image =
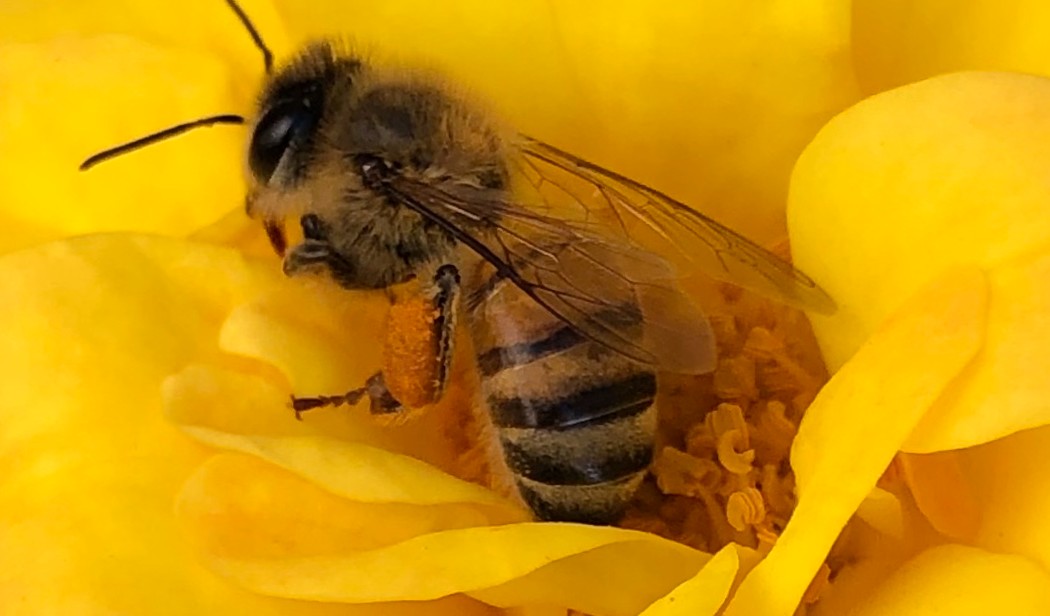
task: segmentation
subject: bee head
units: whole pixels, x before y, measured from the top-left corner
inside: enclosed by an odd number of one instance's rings
[[[247,158],[251,179],[259,185],[275,189],[290,189],[302,180],[311,161],[316,155],[317,135],[325,115],[327,105],[336,90],[350,88],[361,64],[353,57],[335,50],[332,43],[326,41],[309,45],[287,65],[273,75],[258,100],[256,121],[252,129]]]

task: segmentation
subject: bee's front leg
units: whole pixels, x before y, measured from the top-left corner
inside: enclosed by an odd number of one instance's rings
[[[336,280],[349,277],[353,271],[353,266],[340,254],[332,248],[327,236],[327,230],[319,217],[313,214],[308,214],[301,217],[300,223],[302,228],[304,238],[302,242],[292,247],[285,256],[283,262],[283,271],[288,276],[295,276],[319,268],[326,268]]]
[[[293,397],[292,404],[298,419],[303,411],[330,406],[354,405],[367,395],[370,400],[370,409],[373,415],[392,415],[409,408],[418,408],[437,402],[443,394],[449,376],[452,357],[460,278],[457,268],[451,265],[443,265],[436,270],[430,286],[419,301],[407,301],[392,307],[391,323],[388,327],[383,370],[370,377],[364,386],[339,395],[310,397]]]

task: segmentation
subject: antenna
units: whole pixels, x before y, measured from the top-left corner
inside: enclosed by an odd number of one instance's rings
[[[237,16],[239,20],[246,29],[251,37],[255,45],[263,55],[264,66],[266,74],[272,73],[273,59],[273,54],[266,45],[261,36],[247,15],[235,0],[226,0],[227,5],[232,9]]]
[[[87,158],[79,167],[79,171],[85,171],[100,163],[181,134],[200,127],[208,127],[221,124],[246,124],[245,118],[235,114],[223,114],[199,119],[173,126],[97,153]],[[247,15],[235,0],[226,0],[227,5],[233,10],[238,19],[248,32],[256,46],[263,55],[264,66],[266,74],[271,74],[273,63],[273,54],[265,44],[261,36]]]
[[[232,114],[207,117],[177,125],[111,148],[95,154],[86,159],[79,167],[79,171],[85,171],[102,162],[180,134],[199,127],[206,127],[221,124],[243,124],[247,121],[241,116]]]

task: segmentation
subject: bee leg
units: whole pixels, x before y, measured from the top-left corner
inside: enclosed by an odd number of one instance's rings
[[[305,214],[300,220],[304,238],[302,242],[291,248],[284,257],[283,270],[287,276],[294,276],[317,267],[326,267],[335,279],[350,278],[354,267],[340,254],[333,249],[327,238],[327,231],[319,217],[313,214]]]
[[[453,346],[460,289],[460,275],[458,270],[454,265],[446,264],[438,267],[433,280],[433,300],[437,315],[433,324],[438,353],[437,358],[438,365],[437,386],[434,393],[435,401],[441,398],[449,376],[453,352]]]
[[[414,402],[424,405],[438,401],[443,393],[447,380],[452,357],[455,321],[460,279],[458,271],[453,265],[442,265],[435,273],[431,290],[432,300],[437,313],[432,324],[437,354],[436,384],[425,399],[419,399]],[[333,406],[355,405],[366,395],[370,401],[370,412],[374,415],[391,415],[404,411],[404,405],[389,391],[383,372],[378,372],[369,378],[364,386],[340,395],[333,395],[309,397],[292,397],[292,405],[297,419],[301,419],[301,414],[309,410]]]
[[[364,386],[340,395],[329,395],[310,397],[291,397],[291,403],[297,420],[301,420],[303,412],[319,408],[330,407],[336,407],[344,405],[352,406],[357,404],[366,394],[369,398],[372,414],[381,414],[397,412],[402,409],[401,404],[391,395],[386,386],[382,373],[378,372],[369,378]]]

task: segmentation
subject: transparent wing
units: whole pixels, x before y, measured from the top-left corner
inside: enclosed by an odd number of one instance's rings
[[[732,283],[778,301],[828,315],[836,310],[835,303],[814,281],[791,265],[726,227],[654,189],[588,162],[538,140],[522,136],[519,143],[521,157],[518,170],[545,203],[557,209],[576,203],[583,204],[584,219],[602,218],[631,244],[659,244],[657,251],[675,250],[711,278]]]
[[[636,361],[680,373],[702,373],[714,368],[714,341],[708,322],[694,302],[678,289],[673,269],[663,256],[675,251],[714,279],[727,281],[783,302],[826,313],[834,311],[834,302],[809,278],[784,261],[736,233],[658,191],[531,138],[521,137],[511,164],[513,192],[487,190],[447,178],[435,181],[398,174],[383,183],[390,196],[435,222],[491,264],[500,277],[511,282],[546,309],[588,337]]]
[[[493,266],[498,276],[514,284],[536,302],[588,338],[643,364],[683,374],[700,374],[714,369],[714,338],[706,318],[692,300],[678,289],[671,268],[660,256],[614,237],[598,234],[588,225],[545,215],[494,190],[490,195],[473,187],[431,183],[400,176],[387,182],[385,187],[391,196],[438,224]]]

